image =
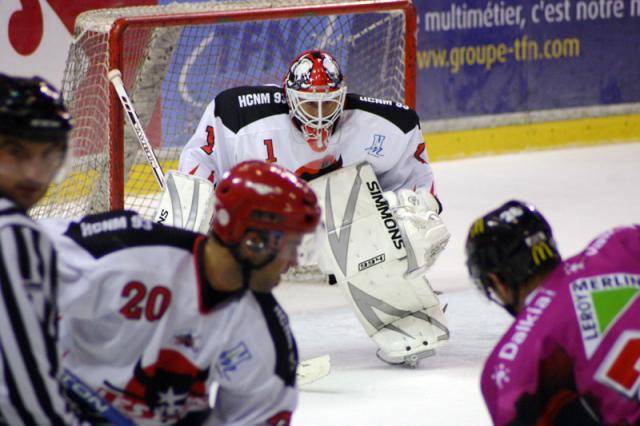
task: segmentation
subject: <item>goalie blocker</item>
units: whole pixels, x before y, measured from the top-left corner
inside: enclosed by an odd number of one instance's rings
[[[448,242],[449,233],[437,214],[432,211],[437,203],[430,205],[427,198],[408,190],[401,190],[394,196],[383,192],[372,168],[367,162],[341,169],[310,182],[323,208],[323,218],[326,229],[321,238],[318,262],[323,272],[334,274],[364,328],[380,349],[383,360],[415,366],[419,359],[434,354],[434,349],[448,343],[449,333],[442,308],[424,273]]]

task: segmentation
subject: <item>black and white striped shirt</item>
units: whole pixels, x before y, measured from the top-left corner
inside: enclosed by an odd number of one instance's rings
[[[41,231],[39,226],[21,209],[14,203],[0,194],[0,282],[1,286],[0,301],[0,424],[19,425],[63,425],[75,422],[69,417],[56,375],[58,371],[58,355],[56,347],[57,329],[57,312],[55,300],[57,278],[56,267],[56,253],[49,239]]]

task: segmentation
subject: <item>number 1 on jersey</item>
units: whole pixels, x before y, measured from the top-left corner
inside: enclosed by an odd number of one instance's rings
[[[273,141],[270,139],[265,139],[263,142],[266,148],[267,152],[267,157],[265,161],[271,163],[278,161],[274,154]]]

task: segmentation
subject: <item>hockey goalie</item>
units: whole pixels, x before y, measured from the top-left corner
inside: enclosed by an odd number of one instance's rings
[[[371,165],[365,162],[331,172],[310,182],[317,195],[323,210],[323,224],[315,234],[304,241],[299,252],[299,264],[318,264],[322,271],[333,276],[343,291],[362,326],[378,347],[378,356],[385,362],[415,367],[420,359],[434,354],[435,349],[447,343],[449,332],[442,307],[425,274],[445,247],[450,235],[437,213],[438,203],[426,189],[414,191],[407,189],[383,192]],[[207,232],[211,213],[207,206],[213,205],[211,185],[209,181],[170,171],[155,221]]]
[[[418,116],[414,110],[402,103],[349,93],[337,59],[327,51],[312,50],[301,53],[293,60],[280,87],[274,85],[234,87],[218,93],[206,108],[195,131],[181,153],[179,167],[182,173],[201,179],[187,182],[186,199],[176,210],[176,202],[186,192],[179,188],[170,195],[165,190],[159,220],[179,226],[201,224],[206,233],[208,221],[205,214],[199,220],[199,214],[209,203],[197,204],[205,191],[188,192],[203,180],[215,184],[236,161],[260,159],[280,165],[309,181],[324,204],[325,229],[316,259],[308,252],[299,263],[318,263],[323,271],[332,275],[343,289],[363,326],[379,347],[381,356],[403,363],[413,363],[447,341],[449,335],[440,305],[424,274],[448,242],[449,234],[439,216],[442,207],[434,195],[434,181]]]

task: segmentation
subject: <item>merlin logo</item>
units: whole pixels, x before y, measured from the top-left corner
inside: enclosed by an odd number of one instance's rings
[[[571,283],[570,287],[575,313],[579,323],[581,335],[587,358],[591,357],[598,347],[603,337],[613,326],[616,322],[629,308],[640,295],[640,276],[629,274],[610,274],[581,278]]]
[[[377,134],[373,136],[373,140],[371,146],[370,146],[364,150],[368,152],[369,156],[370,155],[377,157],[381,157],[385,156],[382,154],[384,139],[385,141],[385,136]]]

